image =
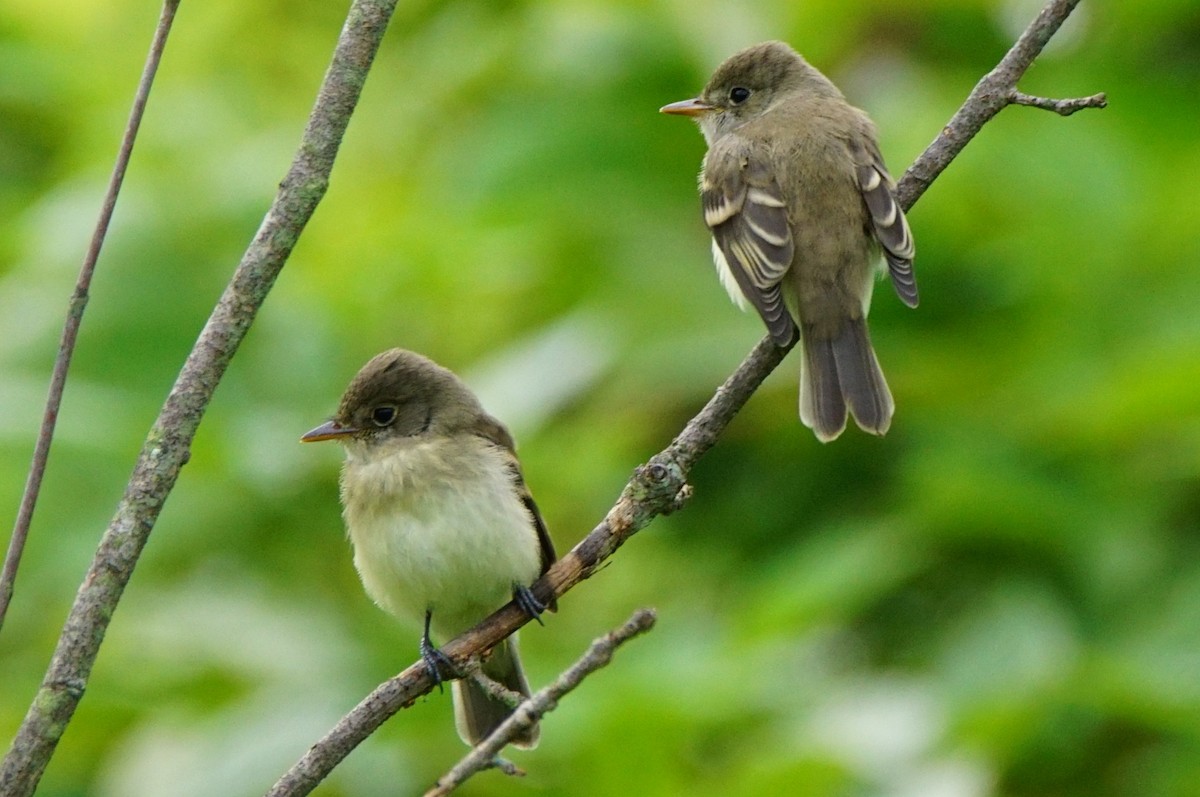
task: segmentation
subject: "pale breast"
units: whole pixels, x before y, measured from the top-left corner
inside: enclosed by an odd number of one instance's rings
[[[416,443],[408,440],[377,457],[347,459],[341,484],[348,532],[354,548],[354,562],[368,594],[384,609],[401,618],[420,619],[429,608],[440,636],[454,634],[474,624],[509,600],[514,584],[530,585],[541,571],[540,548],[531,516],[515,492],[503,451],[480,438],[459,438],[452,447],[446,440]]]

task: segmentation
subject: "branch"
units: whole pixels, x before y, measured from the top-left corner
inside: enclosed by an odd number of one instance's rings
[[[83,694],[107,626],[164,503],[188,457],[192,439],[216,387],[302,231],[325,192],[338,148],[393,10],[396,0],[354,0],[296,155],[263,222],[193,348],[148,435],[123,496],[76,597],[46,675],[0,769],[0,793],[8,797],[25,797],[33,792]]]
[[[966,100],[939,135],[908,169],[898,186],[897,194],[903,209],[908,210],[983,126],[1009,104],[1023,104],[1016,99],[1021,95],[1016,89],[1016,84],[1080,0],[1050,0],[995,68],[979,81]],[[1104,95],[1096,95],[1093,102],[1077,107],[1107,107]],[[1083,102],[1078,100],[1068,100],[1064,103]]]
[[[52,374],[42,422],[0,578],[0,630],[3,625],[13,594],[16,576],[25,545],[47,463],[70,364],[96,264],[109,227],[144,112],[145,107],[180,0],[165,0],[143,70],[92,238],[71,297]]]
[[[691,493],[686,480],[691,468],[713,445],[752,394],[788,353],[764,337],[701,410],[666,448],[637,469],[604,520],[531,587],[536,597],[547,605],[596,572],[624,542],[658,516],[683,507]],[[979,83],[940,134],[906,172],[897,187],[902,208],[908,211],[933,180],[943,171],[984,124],[1009,103],[1015,84],[1079,0],[1051,0],[995,69]],[[267,791],[267,797],[295,797],[309,793],[347,755],[386,720],[432,689],[435,683],[420,660],[376,688],[319,740]],[[524,625],[529,618],[521,609],[510,603],[440,649],[460,669]]]
[[[499,752],[515,738],[531,728],[542,716],[556,708],[559,700],[579,685],[588,675],[610,663],[617,647],[652,628],[657,618],[654,610],[642,609],[634,613],[623,625],[594,641],[584,655],[550,684],[520,704],[513,713],[487,738],[478,744],[445,775],[438,780],[436,786],[425,793],[425,797],[442,797],[449,794],[474,774],[495,765]]]
[[[522,702],[524,696],[519,692],[509,689],[504,685],[490,677],[484,673],[478,659],[472,659],[473,664],[464,675],[469,678],[494,699],[505,704],[510,708],[514,708]]]
[[[1014,89],[1010,96],[1010,103],[1038,108],[1052,111],[1063,116],[1069,116],[1078,111],[1087,108],[1107,108],[1107,94],[1099,93],[1089,97],[1066,99],[1057,99],[1044,98],[1026,94]]]

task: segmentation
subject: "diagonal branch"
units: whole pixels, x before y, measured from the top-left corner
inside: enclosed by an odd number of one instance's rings
[[[46,675],[0,769],[0,795],[22,797],[32,794],[83,694],[107,627],[166,499],[188,457],[191,441],[216,387],[302,231],[325,192],[341,140],[395,5],[395,0],[354,0],[296,155],[263,222],[198,339],[147,438],[121,500],[73,604]]]
[[[1007,106],[1016,102],[1016,85],[1037,56],[1081,0],[1050,0],[1037,17],[1025,30],[995,68],[981,79],[939,135],[908,169],[898,186],[898,196],[901,204],[907,211],[983,126]],[[1105,107],[1105,103],[1098,103],[1086,107]]]
[[[694,463],[709,450],[755,390],[788,353],[764,337],[703,408],[665,449],[638,468],[603,521],[554,565],[531,589],[543,604],[554,600],[591,575],[628,539],[658,516],[681,508],[691,493],[686,479]],[[985,123],[1011,102],[1014,85],[1080,0],[1051,0],[995,68],[982,79],[940,134],[905,173],[898,186],[898,197],[907,211]],[[435,683],[420,660],[376,688],[319,740],[267,791],[267,797],[292,797],[307,794],[348,754],[387,719],[432,689]],[[511,602],[440,649],[461,669],[474,656],[481,655],[526,623],[529,617]]]
[[[578,686],[587,676],[610,663],[617,648],[631,639],[650,630],[656,621],[656,613],[650,609],[639,609],[623,624],[604,636],[594,640],[582,657],[546,687],[522,702],[510,716],[487,738],[478,744],[426,793],[424,797],[443,797],[452,792],[473,775],[491,766],[502,749],[513,740],[529,729],[543,716],[555,708],[559,700]]]
[[[151,89],[180,0],[165,0],[141,77],[95,228],[70,300],[50,383],[42,422],[0,577],[0,629],[2,629],[13,594],[17,572],[21,560],[46,467],[67,377],[96,264],[109,227]]]

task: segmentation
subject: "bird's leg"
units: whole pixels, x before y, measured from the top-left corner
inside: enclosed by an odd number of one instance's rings
[[[424,632],[420,641],[419,650],[422,659],[430,671],[440,691],[444,693],[442,669],[446,671],[451,678],[458,677],[457,669],[451,660],[437,648],[433,645],[430,639],[430,627],[432,612],[431,608],[426,610],[425,617]]]
[[[544,626],[541,615],[546,609],[546,605],[536,598],[530,588],[514,582],[513,587],[513,601],[532,619]]]

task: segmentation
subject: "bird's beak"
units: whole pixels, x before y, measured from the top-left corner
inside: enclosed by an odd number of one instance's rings
[[[301,442],[314,442],[340,439],[356,434],[359,430],[355,428],[343,426],[332,420],[311,430],[303,435],[300,439]]]
[[[698,97],[686,100],[672,103],[660,108],[660,112],[666,114],[691,116],[692,118],[716,109],[714,107],[702,101]]]

